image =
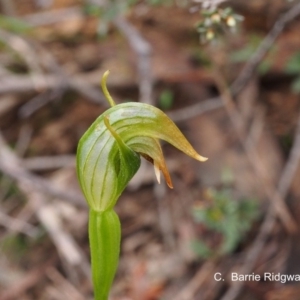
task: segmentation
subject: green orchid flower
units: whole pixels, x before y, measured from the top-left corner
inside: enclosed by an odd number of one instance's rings
[[[147,104],[131,102],[115,105],[106,87],[106,82],[109,72],[107,71],[103,76],[101,83],[104,95],[112,107],[100,115],[80,139],[77,152],[77,173],[81,188],[90,208],[89,221],[89,235],[91,255],[92,274],[94,287],[95,300],[107,300],[109,293],[117,268],[119,257],[121,232],[119,219],[114,210],[116,202],[130,180],[139,169],[141,156],[153,164],[158,183],[160,180],[160,172],[162,172],[169,187],[173,188],[170,176],[164,158],[159,139],[165,140],[183,152],[199,161],[203,161],[207,159],[199,155],[190,144],[178,128],[168,116],[156,107]]]

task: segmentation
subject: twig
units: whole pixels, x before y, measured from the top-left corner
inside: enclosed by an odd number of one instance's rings
[[[28,290],[29,289],[33,287],[45,277],[45,275],[47,268],[55,263],[56,259],[57,258],[52,255],[51,255],[50,259],[46,262],[32,270],[28,271],[26,275],[24,273],[24,276],[18,280],[17,280],[13,286],[8,288],[0,293],[0,299],[3,300],[9,300],[20,299],[22,294]]]
[[[211,111],[224,107],[223,103],[220,97],[214,97],[203,101],[186,107],[181,109],[178,109],[174,111],[168,113],[168,116],[175,122],[188,120],[192,118],[208,112]],[[0,87],[0,91],[1,93],[1,89]]]
[[[30,116],[34,112],[46,104],[50,101],[61,97],[64,92],[69,88],[71,88],[83,95],[94,102],[98,103],[102,103],[106,104],[102,93],[97,89],[87,82],[78,82],[74,80],[72,76],[68,75],[64,68],[60,66],[51,52],[50,52],[39,44],[35,44],[36,48],[39,49],[40,54],[39,58],[42,64],[47,68],[49,72],[56,75],[59,79],[59,83],[56,85],[54,85],[50,92],[41,94],[37,96],[23,106],[20,110],[21,116],[26,117]]]
[[[38,65],[37,55],[35,51],[28,41],[21,37],[15,34],[13,34],[2,29],[0,29],[0,39],[18,54],[21,56],[31,70],[29,74],[32,81],[34,85],[34,90],[39,90],[41,85],[44,83],[45,79],[43,75],[43,72],[39,64]]]
[[[233,96],[235,96],[241,91],[251,78],[257,67],[262,60],[266,55],[278,37],[286,26],[300,14],[300,4],[296,4],[289,10],[278,19],[270,31],[260,44],[257,49],[249,60],[244,67],[236,79],[232,84],[230,88]],[[169,113],[169,116],[175,121],[183,121],[207,112],[208,111],[217,109],[223,106],[222,101],[220,97],[215,97],[206,100]],[[214,103],[210,106],[208,105],[209,101],[210,102]]]
[[[55,99],[59,98],[62,94],[62,92],[60,91],[66,90],[66,86],[62,86],[58,85],[59,86],[53,87],[55,89],[45,91],[35,96],[20,107],[18,113],[21,118],[27,118],[33,114],[35,112],[43,107],[47,104]]]
[[[64,299],[81,300],[87,299],[76,289],[76,287],[69,282],[66,278],[62,276],[62,274],[57,271],[54,267],[50,267],[46,272],[47,276],[50,279],[55,283],[57,287],[61,289],[62,292],[61,295]],[[64,295],[65,297],[62,296]]]
[[[274,227],[276,221],[274,208],[275,207],[271,206],[256,238],[247,254],[245,258],[245,262],[243,266],[240,271],[241,274],[250,274],[254,267],[256,261],[263,248],[265,242],[268,236]],[[298,123],[294,140],[294,143],[292,148],[287,162],[281,175],[278,185],[278,192],[282,199],[286,198],[291,184],[297,170],[299,166],[300,158],[300,116],[298,117]],[[243,287],[244,282],[240,281],[236,281],[231,287],[220,300],[233,300],[237,298]]]
[[[113,21],[113,22],[118,29],[124,34],[133,50],[137,54],[138,60],[139,87],[140,97],[140,101],[146,103],[153,103],[153,81],[151,69],[151,58],[152,50],[151,46],[131,24],[127,20],[122,17],[119,17]],[[29,15],[23,18],[26,21],[33,26],[38,26],[47,25],[63,21],[67,19],[74,18],[83,18],[84,16],[81,9],[75,6],[75,7],[60,10],[52,12],[51,13],[47,12],[37,14]],[[76,88],[76,85],[72,85],[73,88]],[[100,97],[97,95],[98,99]]]
[[[35,0],[36,4],[37,5],[42,8],[48,8],[53,4],[53,0]]]
[[[202,8],[205,9],[213,10],[214,9],[222,3],[228,0],[193,0],[191,1],[197,4],[201,4]]]
[[[36,27],[55,24],[59,22],[61,22],[74,18],[83,18],[83,13],[82,8],[78,6],[74,6],[74,7],[65,8],[65,9],[54,10],[36,13],[27,15],[23,17],[23,20],[29,24],[34,27]]]
[[[18,182],[27,185],[40,192],[45,193],[53,197],[66,200],[75,205],[79,207],[86,208],[86,203],[83,197],[77,193],[69,191],[65,191],[58,188],[44,179],[27,171],[27,170],[23,168],[21,160],[16,157],[6,144],[1,134],[0,135],[0,170],[4,173]]]
[[[19,232],[24,234],[32,238],[36,237],[38,233],[38,229],[32,225],[28,223],[23,221],[16,218],[13,218],[8,215],[7,215],[0,211],[0,224],[8,229],[13,232]]]
[[[47,156],[28,158],[22,160],[22,165],[28,170],[32,170],[36,171],[47,170],[55,169],[65,167],[75,166],[75,156],[73,155],[59,155],[55,156]]]
[[[257,177],[261,183],[264,191],[270,202],[275,209],[276,213],[281,220],[286,229],[291,233],[295,232],[297,229],[297,225],[290,213],[283,199],[279,193],[273,185],[268,173],[263,166],[263,163],[260,158],[253,144],[251,145],[245,143],[245,139],[246,133],[245,133],[243,121],[237,109],[229,91],[227,88],[223,79],[219,71],[215,72],[216,83],[220,91],[221,96],[223,100],[225,108],[227,112],[231,122],[236,132],[240,142],[244,149],[246,155]]]
[[[46,196],[41,190],[51,187],[50,192],[55,193],[57,192],[57,188],[52,186],[36,176],[32,175],[21,167],[20,161],[7,146],[0,134],[0,170],[7,174],[15,179],[18,187],[26,196],[33,206],[35,210],[35,213],[38,219],[43,225],[45,227],[58,251],[64,259],[68,266],[72,268],[74,274],[74,269],[80,266],[85,276],[88,276],[89,272],[89,268],[88,263],[82,254],[76,242],[68,232],[64,230],[62,225],[61,220],[55,207],[51,202],[47,201]],[[79,198],[76,194],[72,196]]]
[[[16,153],[19,157],[23,157],[26,151],[27,150],[31,140],[33,131],[31,127],[27,125],[25,125],[21,127],[17,142],[15,147],[16,149]]]
[[[210,261],[207,261],[196,273],[194,276],[185,286],[173,299],[174,300],[188,300],[195,299],[195,296],[200,287],[205,281],[206,278],[207,280],[207,274],[211,274],[215,267],[215,264]]]
[[[98,71],[91,72],[87,74],[85,73],[77,75],[65,75],[69,77],[68,78],[70,86],[77,91],[86,96],[90,99],[97,103],[105,103],[103,95],[97,90],[93,89],[93,91],[90,90],[91,85],[99,85],[99,79],[103,74],[103,70],[96,70]],[[0,79],[0,94],[11,93],[17,93],[30,92],[35,90],[35,87],[30,79],[25,75],[11,75]],[[44,75],[45,81],[41,82],[39,86],[40,90],[53,89],[56,87],[61,85],[61,77],[57,75],[52,74],[50,75]],[[128,82],[124,82],[124,85],[133,84],[133,80]],[[114,87],[115,83],[111,82],[107,85]]]
[[[69,233],[62,229],[61,221],[58,215],[56,210],[52,204],[46,204],[43,197],[40,193],[33,190],[29,187],[20,186],[26,193],[28,198],[33,202],[35,202],[34,205],[37,208],[36,213],[40,222],[44,225],[52,240],[59,252],[62,256],[70,265],[75,266],[80,264],[81,259],[81,255],[77,245]]]
[[[299,117],[293,144],[291,151],[290,149],[289,159],[282,173],[282,175],[278,185],[278,189],[280,193],[285,198],[287,194],[291,183],[299,166],[300,156],[300,117]]]
[[[132,25],[125,19],[119,16],[114,22],[116,26],[125,36],[128,40],[132,48],[136,53],[138,57],[138,66],[139,82],[140,102],[151,104],[153,103],[152,95],[153,87],[153,81],[151,69],[151,56],[152,50],[150,45]]]
[[[256,69],[258,65],[268,52],[275,41],[287,25],[300,14],[300,4],[296,4],[287,12],[278,19],[269,33],[263,40],[259,46],[240,73],[237,78],[232,84],[230,89],[235,97],[247,83]],[[23,19],[33,26],[40,26],[60,22],[73,17],[84,17],[79,7],[73,7],[71,8],[25,16]],[[183,121],[212,110],[218,109],[224,105],[219,97],[215,97],[209,99],[169,113],[170,117],[175,121]],[[28,90],[32,90],[32,87],[24,86],[25,82],[16,82],[17,86],[16,89],[22,91],[22,88]],[[2,90],[0,85],[0,94],[6,92]],[[11,91],[12,89],[9,85],[7,90]],[[146,65],[145,70],[148,69]],[[57,80],[55,84],[58,84]],[[213,104],[209,104],[210,101]],[[52,77],[51,81],[53,81]]]
[[[275,23],[271,30],[263,40],[255,52],[247,62],[238,77],[234,82],[231,87],[232,92],[235,94],[239,93],[247,83],[252,76],[259,64],[266,55],[287,24],[296,18],[300,13],[300,3],[293,6],[293,7],[280,17]]]
[[[0,29],[0,39],[6,43],[17,53],[22,57],[27,64],[30,69],[29,75],[31,79],[34,86],[34,90],[40,91],[41,87],[45,84],[45,77],[41,68],[39,61],[39,56],[36,47],[34,47],[33,42],[29,42],[24,38],[6,31]],[[54,98],[49,97],[54,93],[42,93],[36,97],[31,101],[25,104],[25,108],[32,106],[32,103],[36,104],[37,101],[44,103],[47,103]],[[65,76],[61,74],[60,83],[52,88],[55,90],[61,89],[61,86],[66,86]],[[38,103],[37,107],[41,107],[42,105]],[[26,117],[26,110],[23,113]],[[22,108],[21,109],[22,114]]]
[[[94,88],[92,85],[87,82],[79,82],[74,78],[68,74],[64,69],[57,61],[51,52],[44,47],[43,48],[40,44],[36,46],[40,49],[40,58],[47,69],[51,72],[60,75],[62,80],[65,81],[66,86],[69,86],[79,93],[86,96],[92,100],[97,103],[105,103],[107,102],[104,98],[103,94],[101,93],[99,89]],[[99,84],[99,77],[98,79],[98,86]]]
[[[253,145],[257,144],[257,142],[260,137],[264,127],[264,123],[263,120],[265,113],[264,109],[261,107],[254,112],[253,120],[250,127],[247,139],[245,141],[245,145],[247,149]]]
[[[34,90],[38,91],[51,90],[50,92],[45,92],[37,96],[22,107],[20,112],[22,117],[28,117],[35,111],[46,104],[50,101],[62,94],[62,92],[68,88],[71,88],[95,102],[107,104],[100,90],[95,88],[85,80],[78,80],[67,74],[63,68],[58,64],[52,54],[40,45],[28,42],[26,39],[0,29],[0,39],[6,43],[23,58],[31,70],[30,75],[31,80],[28,80],[27,76],[21,80],[22,77],[6,76],[1,78],[0,81],[6,87],[3,92],[19,92]],[[54,81],[51,76],[47,76],[43,73],[38,61],[45,64],[47,68],[50,72],[55,74]],[[99,74],[98,80],[99,82],[100,75]],[[37,49],[40,53],[38,54]]]
[[[156,183],[154,187],[154,194],[156,202],[156,204],[158,212],[158,217],[160,229],[161,233],[162,232],[164,243],[170,251],[175,252],[176,252],[176,241],[174,233],[174,226],[168,202],[165,198],[163,202],[163,199],[166,195],[166,186]]]
[[[270,208],[266,216],[264,221],[261,226],[259,233],[253,243],[245,258],[245,262],[240,270],[240,274],[250,274],[253,269],[255,263],[257,259],[263,248],[267,238],[272,230],[275,224],[276,220],[274,209],[275,208],[271,207]],[[220,300],[235,300],[243,288],[244,282],[240,281],[234,282],[234,283]]]

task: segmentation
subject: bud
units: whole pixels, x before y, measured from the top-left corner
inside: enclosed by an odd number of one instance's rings
[[[215,37],[215,34],[213,30],[209,29],[206,33],[206,39],[210,41],[211,40]]]
[[[234,17],[230,16],[226,19],[226,24],[230,27],[235,27],[236,25],[236,21]]]
[[[211,15],[211,20],[215,23],[220,23],[221,19],[221,17],[218,13],[214,13],[216,14]]]

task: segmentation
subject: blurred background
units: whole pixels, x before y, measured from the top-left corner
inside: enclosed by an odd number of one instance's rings
[[[122,222],[122,245],[120,263],[111,294],[111,300],[261,300],[300,299],[300,275],[287,279],[282,276],[300,274],[299,204],[300,152],[300,2],[283,0],[253,0],[249,1],[203,0],[110,1],[98,0],[0,0],[0,299],[44,300],[73,300],[94,299],[90,275],[89,250],[87,230],[88,209],[77,182],[75,160],[77,143],[87,128],[108,106],[99,87],[101,76],[109,69],[108,87],[116,102],[139,101],[152,104],[164,110],[176,123],[199,153],[210,160],[199,164],[165,143],[163,149],[174,187],[171,191],[165,183],[157,184],[152,165],[145,162],[115,206]],[[233,274],[259,274],[261,280],[233,281]],[[277,276],[270,280],[263,277],[266,272]]]

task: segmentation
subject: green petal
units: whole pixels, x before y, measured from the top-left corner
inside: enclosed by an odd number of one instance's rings
[[[160,144],[158,140],[150,137],[142,137],[138,136],[140,137],[133,138],[128,142],[128,146],[134,150],[136,152],[140,154],[147,160],[151,162],[154,166],[158,182],[160,182],[159,171],[162,171],[163,174],[166,181],[166,182],[170,188],[173,188],[172,182],[165,162],[162,150]]]
[[[117,198],[123,190],[130,179],[137,170],[140,163],[134,151],[127,145],[134,144],[139,144],[141,150],[135,149],[138,152],[144,153],[153,159],[154,165],[163,171],[166,177],[164,161],[157,146],[153,140],[149,139],[146,141],[145,146],[142,146],[145,140],[138,141],[138,138],[145,137],[155,139],[162,139],[168,142],[186,154],[200,161],[205,161],[206,159],[198,154],[171,119],[159,109],[147,104],[130,102],[117,105],[110,108],[95,121],[80,140],[78,148],[77,163],[77,170],[82,189],[90,205],[96,210],[103,210],[115,204]],[[105,124],[104,118],[109,118],[109,130]],[[145,151],[147,144],[152,150]],[[117,135],[119,139],[115,140]],[[170,180],[168,183],[171,186]],[[120,172],[121,176],[117,173]]]
[[[105,112],[105,115],[109,115],[112,127],[116,130],[126,144],[131,138],[139,136],[146,136],[158,139],[162,139],[168,142],[186,154],[200,161],[204,161],[208,159],[198,154],[184,136],[172,120],[167,115],[157,108],[148,104],[131,102],[120,104],[111,108]],[[101,122],[101,117],[94,123]]]

